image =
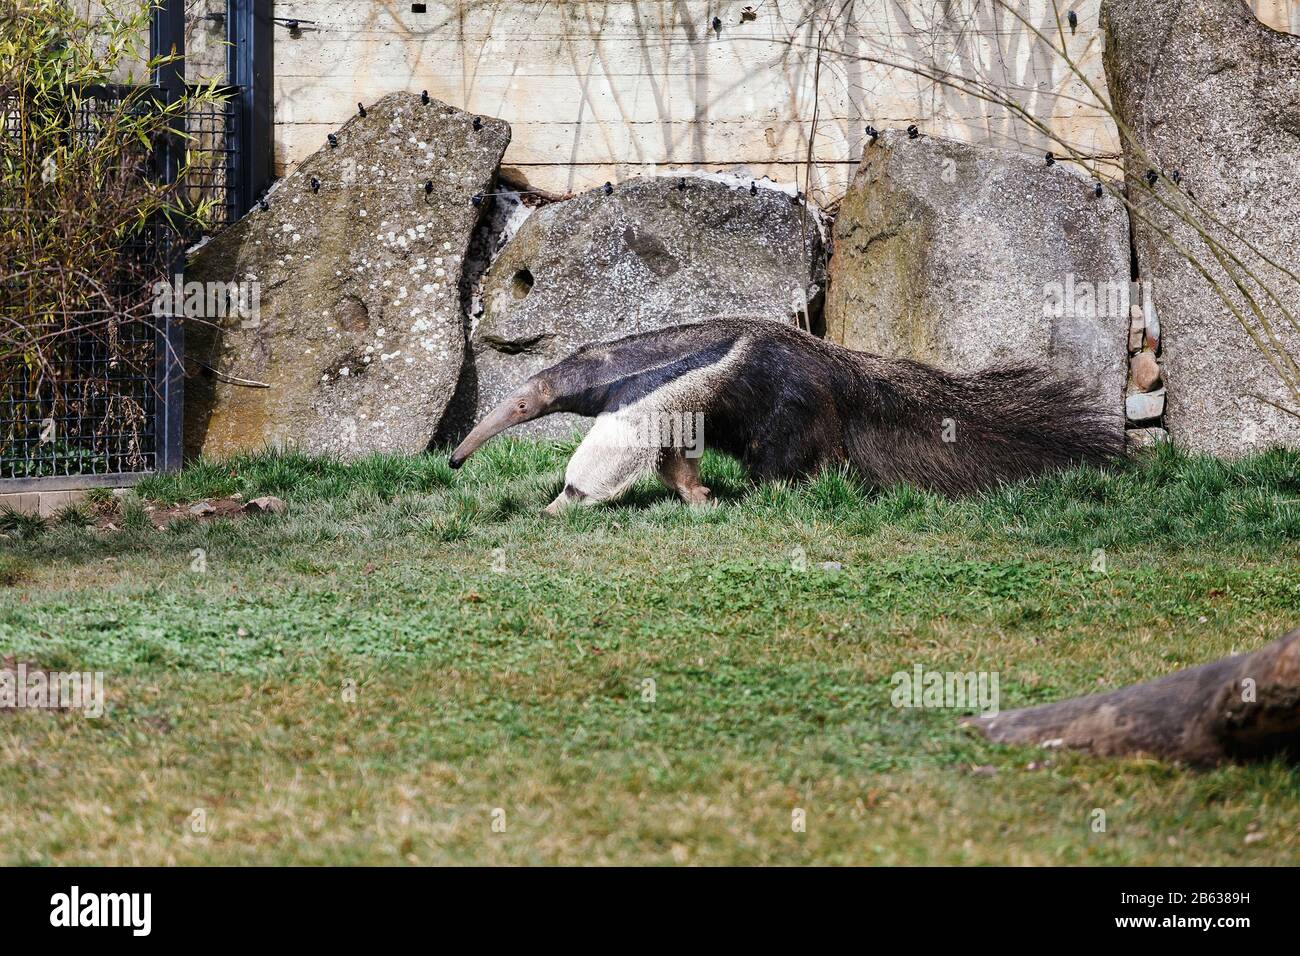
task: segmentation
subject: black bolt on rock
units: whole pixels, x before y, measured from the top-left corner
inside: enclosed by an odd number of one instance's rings
[[[473,130],[478,131],[482,129],[482,122],[481,117],[475,116],[473,122]]]
[[[336,148],[338,144],[337,136],[332,133],[327,135],[328,144],[332,148]]]
[[[1078,21],[1078,17],[1075,11],[1070,10],[1067,16],[1067,20],[1071,29],[1072,33],[1077,29]]]
[[[919,135],[919,130],[917,126],[913,124],[908,126],[907,130],[907,134],[910,139],[916,139]]]
[[[476,193],[471,197],[471,201],[472,205],[476,207],[481,206],[483,199],[482,194]]]
[[[423,90],[421,94],[421,101],[423,105],[428,105],[430,101],[430,98],[427,90]]]
[[[359,115],[364,118],[367,114],[363,104],[358,101],[358,107]]]
[[[750,194],[753,197],[757,197],[758,191],[755,183],[751,181]]]
[[[613,187],[610,182],[606,182],[602,187],[602,191],[606,196],[611,195],[613,191]]]
[[[1153,186],[1157,183],[1158,176],[1157,172],[1153,169],[1148,169],[1145,175],[1146,180],[1149,186]]]
[[[1094,196],[1100,198],[1103,194],[1103,187],[1100,181],[1095,182],[1093,192]]]
[[[713,28],[716,32],[720,33],[722,27],[722,23],[721,19],[715,16],[712,21]]]
[[[1054,165],[1056,161],[1054,154],[1049,150],[1045,155],[1046,164],[1050,166]]]
[[[1172,181],[1178,186],[1181,182],[1181,171],[1175,170],[1172,175]]]
[[[269,205],[265,199],[261,199],[258,204],[261,211],[265,212],[269,210]]]
[[[879,132],[874,126],[868,125],[865,130],[866,134],[870,139],[873,142],[879,137]]]
[[[687,188],[686,184],[686,180],[683,176],[679,181],[679,183],[677,187],[679,191],[683,191]]]
[[[426,195],[432,194],[433,189],[433,184],[432,180],[427,180],[424,186],[424,191]]]
[[[318,193],[320,188],[320,182],[316,177],[312,177],[310,181],[310,186],[313,193]]]

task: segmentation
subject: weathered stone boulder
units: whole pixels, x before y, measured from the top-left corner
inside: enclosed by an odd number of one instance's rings
[[[456,387],[464,357],[464,317],[460,288],[462,269],[479,213],[471,197],[490,188],[511,134],[500,120],[474,117],[435,100],[424,103],[418,95],[395,92],[349,120],[335,133],[337,142],[312,155],[270,192],[265,209],[256,208],[197,252],[188,267],[186,281],[255,283],[257,314],[189,323],[186,441],[189,454],[223,455],[273,445],[351,457],[371,452],[419,452],[428,445]]]
[[[1105,67],[1112,100],[1122,124],[1134,135],[1124,141],[1125,171],[1135,209],[1133,231],[1140,276],[1150,281],[1162,334],[1161,369],[1169,390],[1165,421],[1173,441],[1193,449],[1223,454],[1241,453],[1275,443],[1300,444],[1300,421],[1267,403],[1297,408],[1297,396],[1199,270],[1174,245],[1182,245],[1214,276],[1265,344],[1272,329],[1278,345],[1300,360],[1300,335],[1285,316],[1243,272],[1241,276],[1263,310],[1264,322],[1255,316],[1194,226],[1161,204],[1181,207],[1271,286],[1294,316],[1300,308],[1300,285],[1247,248],[1247,242],[1292,272],[1299,272],[1294,254],[1300,246],[1300,37],[1277,32],[1261,24],[1241,0],[1105,0],[1101,20],[1106,33]],[[1152,168],[1165,176],[1151,186],[1145,177]],[[1282,352],[1270,347],[1275,362],[1287,369]]]
[[[560,359],[582,344],[726,314],[745,314],[816,325],[819,320],[823,272],[823,249],[816,212],[782,190],[732,185],[699,177],[634,179],[538,209],[524,222],[486,272],[481,291],[482,312],[472,336],[472,364],[466,370],[476,412],[480,415],[525,378]],[[555,414],[517,430],[547,435],[568,435],[582,420]]]
[[[970,371],[995,363],[1035,363],[1081,379],[1096,391],[1099,406],[1122,416],[1130,306],[1130,263],[1127,216],[1121,201],[1107,193],[1096,197],[1093,182],[1061,165],[948,140],[886,131],[867,148],[836,219],[826,312],[827,335],[831,340],[858,350],[917,359],[951,370]]]

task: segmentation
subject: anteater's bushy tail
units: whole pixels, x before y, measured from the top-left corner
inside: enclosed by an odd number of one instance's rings
[[[1125,453],[1123,418],[1100,410],[1096,394],[1086,386],[1048,370],[1029,366],[996,366],[971,374],[952,374],[912,361],[875,359],[867,365],[864,387],[875,396],[878,414],[860,416],[857,440],[851,442],[850,454],[857,466],[881,483],[908,481],[951,495],[964,494],[1077,464],[1101,465],[1121,459]]]

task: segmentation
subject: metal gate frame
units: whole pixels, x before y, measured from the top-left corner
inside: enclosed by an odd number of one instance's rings
[[[239,169],[235,170],[229,181],[236,184],[235,218],[245,214],[267,190],[273,181],[273,35],[272,0],[228,0],[227,33],[227,81],[237,89],[237,145],[235,154],[239,160]],[[168,0],[179,6],[181,0]]]
[[[180,316],[168,315],[162,318],[156,330],[155,415],[155,467],[158,472],[179,469],[183,449],[184,329]],[[185,92],[185,21],[184,0],[166,0],[152,15],[150,35],[151,57],[171,53],[179,54],[176,60],[156,68],[152,82],[160,89],[163,100],[169,104],[181,99]],[[178,134],[162,138],[155,148],[157,153],[157,174],[164,184],[175,183],[184,141]],[[163,258],[168,264],[165,276],[184,275],[184,248],[163,250]],[[177,126],[185,120],[179,116],[173,128],[183,133]]]
[[[227,79],[235,94],[232,121],[227,124],[227,187],[234,197],[231,222],[245,214],[270,186],[273,176],[273,37],[272,0],[227,0]],[[179,470],[183,460],[184,330],[180,316],[168,316],[158,330],[158,411],[156,468],[160,471]],[[154,14],[151,26],[151,55],[173,49],[182,56],[158,70],[154,80],[170,101],[183,95],[185,88],[184,42],[185,17],[184,0],[167,0]],[[176,179],[177,151],[185,146],[178,138],[166,145],[167,156],[160,168],[167,184]],[[184,277],[184,249],[174,250],[169,275]]]
[[[273,179],[273,119],[272,0],[227,0],[227,78],[232,98],[225,115],[225,185],[228,192],[226,220],[231,223],[247,212],[268,189]],[[136,471],[0,479],[0,494],[128,485],[149,474],[180,469],[183,455],[184,331],[182,315],[160,316],[155,333],[153,467]],[[151,79],[157,95],[171,103],[185,94],[185,0],[163,0],[153,11],[150,27],[150,57],[171,53],[180,54],[175,60],[156,69]],[[174,183],[187,145],[182,135],[164,136],[155,147],[156,172],[162,182]],[[184,245],[159,250],[168,278],[184,275]],[[187,119],[177,117],[178,133]]]

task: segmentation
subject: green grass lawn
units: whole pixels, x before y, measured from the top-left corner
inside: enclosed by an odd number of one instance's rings
[[[109,711],[97,721],[72,713],[0,712],[0,861],[8,863],[977,863],[1280,864],[1300,861],[1300,770],[1278,762],[1207,770],[990,745],[956,724],[966,710],[894,708],[891,675],[913,669],[998,672],[1003,709],[1116,687],[1264,644],[1300,623],[1300,454],[1275,451],[1230,465],[1164,450],[1111,473],[1081,470],[956,503],[904,488],[870,491],[835,473],[801,486],[747,484],[734,462],[709,456],[703,471],[720,504],[693,510],[647,482],[624,503],[545,519],[537,513],[559,489],[566,446],[505,440],[492,444],[455,473],[437,456],[375,458],[348,466],[299,456],[263,456],[207,463],[142,483],[111,518],[120,530],[88,530],[96,503],[47,524],[0,515],[0,652],[56,670],[104,670]],[[143,506],[234,495],[283,497],[287,514],[179,522],[156,531]]]

